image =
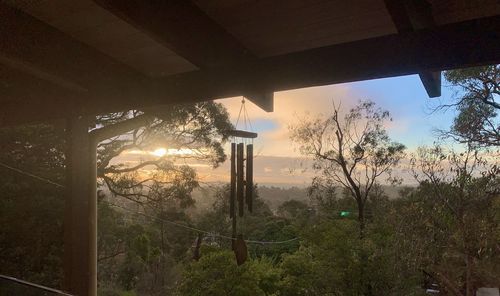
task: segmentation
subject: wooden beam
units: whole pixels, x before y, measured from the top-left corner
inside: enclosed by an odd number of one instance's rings
[[[394,24],[399,32],[411,32],[411,31],[435,27],[436,25],[433,17],[431,4],[426,0],[384,0],[385,5],[391,17]]]
[[[385,4],[388,11],[391,16],[393,22],[399,33],[404,33],[416,30],[435,27],[431,4],[425,0],[384,0]],[[439,71],[434,72],[430,71],[421,71],[419,76],[426,91],[430,98],[441,96],[441,72]]]
[[[261,59],[245,67],[233,67],[192,72],[155,80],[153,85],[144,89],[141,96],[131,96],[127,94],[117,98],[124,99],[114,106],[110,105],[102,95],[97,100],[90,96],[82,102],[86,104],[82,112],[105,112],[173,103],[189,103],[242,95],[254,91],[253,85],[257,85],[262,89],[278,91],[323,85],[414,74],[427,70],[434,71],[500,63],[500,16],[490,17],[410,32],[385,36],[319,48]],[[0,109],[0,114],[26,111],[15,106]],[[38,118],[51,117],[52,113],[43,111],[38,113]],[[51,105],[52,109],[60,109],[58,105]],[[108,99],[116,103],[115,98]]]
[[[56,85],[60,87],[71,91],[80,92],[87,92],[87,89],[68,80],[62,77],[57,76],[39,69],[35,66],[29,64],[23,61],[10,57],[8,57],[0,53],[0,63],[6,66],[20,71],[31,75],[35,77],[45,81]]]
[[[423,71],[418,74],[421,81],[427,93],[430,98],[440,97],[441,95],[441,71]]]
[[[247,92],[243,94],[244,96],[255,104],[259,107],[265,111],[269,112],[273,112],[274,110],[274,92],[271,91],[263,92],[256,93],[255,91]]]
[[[291,53],[262,59],[248,67],[244,68],[192,72],[158,80],[157,91],[168,93],[182,102],[190,98],[211,99],[236,96],[252,91],[248,85],[258,85],[262,88],[280,91],[307,87],[416,74],[426,70],[435,71],[500,63],[500,16],[485,18],[400,34],[396,34]]]
[[[245,67],[257,61],[256,57],[233,36],[213,20],[190,0],[151,0],[147,1],[125,0],[95,0],[95,2],[181,56],[202,70],[225,67]],[[273,92],[260,90],[255,84],[251,94],[245,94],[248,98],[261,108],[270,113],[273,109]]]
[[[183,57],[201,69],[228,66],[251,62],[254,57],[242,44],[224,29],[216,23],[190,0],[150,0],[146,1],[128,0],[95,0],[95,2],[133,26]]]
[[[140,97],[150,97],[147,93],[149,78],[87,45],[72,38],[58,30],[16,8],[10,6],[4,2],[0,2],[0,60],[0,64],[23,72],[56,86],[70,90],[74,93],[74,97],[79,96],[84,100],[94,100],[90,103],[108,105],[109,109],[119,108],[122,104],[136,100]]]
[[[22,123],[57,120],[66,118],[71,114],[97,114],[102,113],[102,109],[106,104],[99,106],[99,104],[92,103],[92,97],[85,97],[69,89],[53,83],[33,75],[22,70],[13,69],[8,66],[0,65],[0,126],[12,125]],[[109,107],[108,111],[118,110]]]
[[[0,65],[0,126],[25,122],[34,122],[43,120],[60,119],[66,117],[68,110],[78,111],[77,104],[78,102],[73,93],[67,89],[58,86],[21,71],[16,70],[6,66]]]

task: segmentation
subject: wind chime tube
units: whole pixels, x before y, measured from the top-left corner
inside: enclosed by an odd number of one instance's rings
[[[242,217],[244,212],[244,144],[240,142],[237,146],[237,190],[238,208],[238,212],[240,217]]]
[[[252,212],[253,208],[253,146],[252,144],[248,144],[246,148],[247,148],[246,161],[246,193],[245,197],[247,206],[249,212]]]
[[[235,159],[236,155],[236,145],[235,143],[231,143],[231,163],[230,188],[230,218],[233,218],[235,214],[235,208],[236,188],[236,163]]]

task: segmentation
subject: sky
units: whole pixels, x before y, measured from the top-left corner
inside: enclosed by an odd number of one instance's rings
[[[254,166],[255,181],[259,184],[285,186],[308,186],[314,173],[310,168],[311,162],[299,153],[295,144],[290,141],[288,127],[307,113],[311,116],[318,114],[328,115],[332,110],[332,104],[341,102],[343,108],[347,109],[353,106],[360,100],[371,100],[391,113],[393,120],[388,127],[388,132],[392,139],[404,144],[410,152],[422,145],[431,145],[435,140],[435,129],[447,129],[451,124],[455,113],[451,110],[444,112],[432,112],[433,108],[440,102],[449,102],[453,95],[453,90],[446,86],[442,86],[442,97],[430,99],[427,95],[418,75],[407,76],[308,88],[279,92],[275,93],[274,100],[274,112],[265,112],[248,100],[245,102],[252,126],[246,128],[258,133],[258,138],[254,140],[254,150],[257,155]],[[225,163],[215,170],[207,166],[198,166],[199,176],[207,182],[220,181],[228,181],[229,165]],[[231,122],[236,123],[241,104],[242,97],[217,100],[227,108],[231,116]],[[246,129],[240,120],[238,129]]]
[[[312,117],[320,114],[331,115],[333,104],[341,104],[342,110],[348,110],[362,100],[371,100],[380,107],[389,111],[393,120],[388,124],[387,129],[391,139],[404,144],[410,153],[421,145],[432,145],[436,139],[435,130],[449,128],[455,115],[454,110],[432,112],[433,108],[442,103],[450,102],[455,90],[443,85],[441,98],[428,98],[422,83],[417,75],[399,77],[300,89],[280,92],[274,94],[274,112],[267,113],[246,99],[245,104],[251,124],[246,126],[240,121],[236,128],[255,132],[259,135],[254,141],[254,182],[261,185],[286,187],[295,186],[304,187],[309,185],[316,172],[311,169],[312,161],[298,152],[297,145],[289,140],[289,126],[298,122],[298,118],[308,115]],[[229,182],[229,163],[227,162],[214,169],[209,164],[203,163],[189,164],[195,167],[202,182]],[[232,123],[236,124],[243,97],[216,100],[227,108]],[[132,152],[121,158],[121,161],[136,163],[145,157],[144,152],[136,153]],[[167,152],[168,146],[156,151],[149,152],[149,157],[157,157]],[[409,174],[399,168],[397,173],[411,181]],[[227,155],[229,153],[230,145],[228,142],[225,147]]]

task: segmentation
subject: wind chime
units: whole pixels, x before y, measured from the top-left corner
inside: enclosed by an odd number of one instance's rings
[[[245,100],[243,98],[235,128],[227,133],[232,137],[231,146],[231,172],[230,195],[229,205],[230,203],[229,215],[232,221],[232,248],[235,254],[238,266],[242,264],[247,260],[247,249],[246,244],[241,233],[237,233],[237,217],[244,217],[245,207],[248,212],[252,212],[253,208],[253,139],[257,138],[257,133],[249,131],[237,129],[240,118],[243,114],[243,122],[246,130],[251,125],[245,105]]]

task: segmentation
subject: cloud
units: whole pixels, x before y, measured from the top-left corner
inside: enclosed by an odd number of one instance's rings
[[[298,156],[295,146],[289,139],[288,127],[297,121],[297,117],[305,113],[316,114],[329,114],[332,109],[332,104],[336,104],[340,103],[347,108],[352,107],[362,97],[348,84],[341,84],[327,86],[307,88],[289,91],[276,92],[274,100],[274,112],[269,113],[264,111],[251,102],[247,100],[245,104],[250,120],[257,124],[252,124],[255,132],[259,133],[259,137],[254,142],[256,149],[260,154],[270,156]],[[236,123],[241,106],[241,97],[217,100],[227,108],[230,114],[232,122]],[[241,117],[238,126],[239,129],[244,128]]]
[[[289,139],[289,125],[297,122],[298,118],[308,113],[312,116],[319,114],[327,115],[331,113],[333,104],[341,104],[343,109],[351,109],[359,100],[368,99],[375,101],[379,107],[389,110],[394,120],[387,123],[386,127],[391,137],[413,149],[419,145],[432,143],[434,137],[430,132],[433,127],[446,128],[453,119],[452,115],[432,115],[426,114],[428,100],[417,75],[403,77],[383,79],[352,83],[300,89],[275,93],[275,112],[267,113],[249,101],[245,102],[249,118],[252,123],[253,130],[259,134],[258,138],[254,140],[255,162],[255,180],[259,183],[274,183],[309,184],[314,173],[310,168],[310,161],[301,156],[294,145]],[[203,165],[197,165],[196,169],[203,181],[209,182],[220,181],[229,182],[229,166],[226,162],[216,169]],[[241,97],[217,100],[228,109],[232,122],[236,123],[241,105]],[[122,161],[129,161],[129,164],[152,157],[146,153],[131,153],[120,156]],[[444,88],[443,96],[450,96]],[[238,128],[245,129],[241,122]],[[405,175],[403,171],[397,171],[398,174]],[[229,144],[225,150],[229,152]]]

